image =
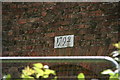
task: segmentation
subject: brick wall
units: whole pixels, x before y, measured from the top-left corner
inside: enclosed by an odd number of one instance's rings
[[[89,3],[82,3],[84,2],[78,3],[50,3],[52,2],[44,3],[15,3],[10,3],[6,2],[8,3],[3,3],[3,9],[2,13],[3,15],[3,56],[77,56],[90,55],[94,56],[99,55],[107,55],[114,50],[114,46],[113,48],[111,44],[117,42],[118,40],[118,28],[119,30],[118,24],[120,24],[118,20],[118,3],[97,3],[93,2]],[[74,46],[73,48],[55,49],[54,48],[54,37],[60,35],[75,35],[75,39]]]
[[[120,23],[118,15],[118,3],[106,3],[100,2],[102,3],[94,2],[89,2],[83,3],[85,2],[69,3],[62,3],[58,2],[56,3],[52,2],[48,2],[42,3],[43,2],[32,3],[28,2],[24,3],[10,3],[6,2],[8,3],[3,3],[2,15],[3,21],[3,25],[2,23],[3,29],[3,56],[101,56],[105,55],[108,56],[110,52],[111,52],[116,49],[112,46],[112,43],[114,43],[118,42],[118,32],[120,28],[119,27]],[[54,37],[57,36],[62,36],[64,35],[74,35],[75,37],[74,47],[70,48],[55,49],[54,46]],[[82,64],[85,68],[89,67],[89,65]]]

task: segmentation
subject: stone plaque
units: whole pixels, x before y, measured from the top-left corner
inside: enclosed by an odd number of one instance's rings
[[[60,48],[73,47],[74,43],[74,35],[66,35],[64,36],[56,36],[55,39],[54,44],[54,48]]]

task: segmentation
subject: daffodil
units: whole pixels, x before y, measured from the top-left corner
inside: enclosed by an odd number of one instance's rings
[[[39,63],[37,63],[32,65],[35,67],[38,68],[43,68],[44,67],[43,64]]]
[[[113,44],[113,46],[114,46],[119,49],[120,49],[120,42],[118,43]]]
[[[27,66],[23,71],[22,69],[22,73],[25,75],[30,75],[34,74],[35,71],[29,68],[29,66]]]

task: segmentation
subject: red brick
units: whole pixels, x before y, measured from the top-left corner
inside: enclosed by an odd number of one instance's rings
[[[80,24],[79,26],[78,24],[78,28],[89,28],[89,25],[84,24]]]
[[[111,30],[109,28],[105,27],[103,28],[101,28],[100,32],[111,32]]]
[[[26,20],[28,21],[26,22],[32,22],[41,21],[41,19],[39,18],[30,18]]]
[[[80,16],[77,14],[68,14],[64,16],[64,18],[69,19],[76,18]]]
[[[106,19],[103,17],[93,17],[92,20],[97,21],[99,21],[99,23],[104,21]],[[100,25],[101,25],[101,24],[100,23]]]
[[[8,34],[9,35],[13,35],[13,31],[9,31]]]
[[[113,34],[109,33],[108,32],[107,37],[112,38],[113,36]]]
[[[30,34],[34,33],[34,30],[28,30],[27,33]]]
[[[55,35],[55,33],[45,33],[45,37],[54,37]]]
[[[110,44],[108,49],[110,50],[116,48],[111,44]]]
[[[31,51],[29,55],[34,56],[38,56],[38,53],[34,51],[32,51],[32,53]]]
[[[54,26],[59,25],[67,25],[71,24],[70,21],[58,21],[60,22],[55,22],[57,23],[53,24]]]
[[[99,47],[97,46],[91,46],[90,49],[89,54],[90,52],[89,56],[97,56],[97,54]]]
[[[112,26],[116,25],[120,25],[120,21],[115,21],[111,22],[111,24]]]
[[[57,29],[60,31],[62,31],[66,29],[62,26]],[[68,29],[67,28],[67,30],[68,30]]]
[[[46,2],[43,4],[52,5],[56,5],[56,3],[54,2]]]
[[[39,7],[44,4],[36,2],[31,4],[33,8],[34,7]]]
[[[42,16],[46,16],[47,14],[46,10],[45,12],[44,10],[41,14]]]
[[[97,54],[91,51],[95,49],[93,48],[92,47],[90,52],[89,50],[91,49],[87,46],[92,46],[89,44],[92,44],[94,46],[98,46],[97,44],[103,48],[101,45],[106,43],[105,40],[106,39],[111,38],[111,43],[118,41],[117,34],[112,33],[113,31],[115,32],[117,31],[115,27],[112,27],[113,26],[117,26],[115,25],[120,24],[118,21],[116,23],[117,14],[116,16],[112,15],[114,14],[114,12],[110,12],[108,11],[112,11],[113,8],[110,9],[112,10],[108,10],[108,8],[105,9],[101,6],[104,4],[100,3],[70,3],[66,4],[59,3],[61,4],[51,3],[39,3],[23,4],[19,4],[11,3],[8,5],[12,4],[10,8],[5,8],[3,9],[3,13],[5,13],[3,17],[3,21],[5,24],[6,20],[8,23],[10,19],[12,21],[12,19],[17,21],[17,23],[15,22],[11,22],[10,25],[13,27],[10,27],[10,29],[15,30],[15,36],[13,32],[9,32],[10,30],[9,31],[5,26],[3,30],[8,30],[8,34],[6,37],[10,37],[9,40],[16,40],[17,42],[16,47],[19,51],[20,44],[22,46],[23,44],[23,47],[25,43],[24,39],[40,39],[40,41],[38,40],[27,41],[26,45],[27,44],[31,43],[31,45],[36,44],[38,43],[41,49],[36,54],[43,56],[52,55],[52,56],[56,55],[60,56],[61,55],[88,55]],[[75,35],[75,43],[74,47],[84,47],[75,51],[74,48],[68,49],[66,51],[66,48],[61,50],[61,49],[58,50],[56,49],[53,51],[48,50],[48,48],[53,49],[54,45],[54,37],[56,36],[71,35],[71,34]],[[27,49],[26,48],[22,48],[22,49],[28,50],[28,52],[24,52],[21,54],[22,56],[29,55],[30,57],[29,50],[30,49],[38,50],[37,49],[37,48],[33,46],[32,47]],[[95,51],[101,53],[98,55],[102,55],[106,53],[104,52],[107,47],[103,50],[99,50],[99,49]],[[93,25],[91,21],[95,21],[97,27],[91,27],[91,25]],[[19,34],[19,29],[24,30],[23,32],[25,36]],[[97,36],[100,40],[98,42],[96,39],[97,34],[101,34]],[[101,11],[102,9],[98,7],[102,7],[104,10],[105,11]],[[50,41],[45,38],[52,38]],[[111,28],[110,30],[109,28],[107,27],[111,25]],[[103,40],[101,42],[101,38],[106,38]],[[36,22],[40,22],[36,25],[32,25],[34,24],[38,23]],[[112,7],[113,5],[109,4],[111,5],[107,4]],[[20,8],[16,10],[14,8]],[[4,26],[8,25],[6,24],[2,25]],[[26,24],[24,25],[20,25],[18,24]],[[64,54],[64,50],[65,51],[66,54]],[[84,39],[83,43],[81,40],[83,40]],[[105,3],[104,5],[107,7]],[[17,40],[21,40],[20,42]],[[67,52],[69,52],[69,54],[66,53]],[[116,3],[114,6],[115,7]],[[101,14],[106,14],[104,15]],[[109,19],[114,19],[112,20]],[[94,36],[95,33],[95,38]],[[79,43],[82,42],[81,44]],[[14,52],[13,55],[15,54]],[[80,9],[81,7],[81,11]],[[15,16],[15,20],[14,18]]]
[[[99,25],[104,26],[110,26],[111,24],[111,22],[103,22]]]
[[[88,17],[89,15],[89,14],[85,12],[81,12],[80,14],[84,17]]]
[[[17,5],[10,5],[10,8],[14,8],[13,9],[17,8]]]
[[[103,53],[104,47],[100,46],[97,53],[97,56],[103,56],[104,54]]]
[[[82,30],[82,28],[78,33],[82,35],[83,34],[87,34],[88,31],[85,29]]]
[[[83,36],[75,36],[75,41],[78,41],[83,39]]]
[[[67,25],[71,23],[68,21],[61,21],[60,24],[63,25]]]
[[[17,23],[19,24],[23,24],[27,23],[27,19],[20,19],[20,21],[19,19]]]
[[[88,3],[84,2],[82,2],[77,5],[82,6],[88,6],[92,3],[86,2]]]
[[[100,10],[96,10],[98,11],[93,11],[89,13],[89,16],[102,16],[103,12]]]
[[[47,26],[49,23],[50,22],[42,22],[42,26]]]

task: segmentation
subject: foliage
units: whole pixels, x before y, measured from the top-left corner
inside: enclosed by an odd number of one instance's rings
[[[23,71],[22,69],[22,73],[21,78],[30,78],[34,80],[35,79],[45,78],[49,78],[50,73],[51,74],[54,75],[55,77],[54,76],[54,80],[58,77],[55,76],[56,75],[55,71],[47,68],[44,68],[43,64],[39,63],[33,64],[33,67],[31,68],[30,69],[28,65]]]
[[[116,43],[112,45],[114,46],[119,49],[120,49],[120,42]]]
[[[109,74],[110,75],[109,80],[119,80],[118,77],[118,72],[117,74],[115,70],[114,72],[110,69],[106,69],[108,70],[104,70],[104,71],[100,73],[105,74]]]
[[[48,80],[56,80],[57,78],[55,71],[50,69],[49,68],[47,65],[43,66],[44,65],[40,63],[36,63],[32,65],[34,66],[31,68],[29,66],[25,67],[26,68],[22,70],[22,74],[21,75],[22,80],[40,80],[46,78],[51,78],[48,76],[52,75],[55,76]],[[11,76],[9,73],[8,76],[7,74],[4,78],[7,80],[10,80]]]
[[[115,46],[118,50],[111,53],[112,57],[117,61],[120,62],[120,57],[119,59],[120,53],[120,42],[117,43],[112,45]]]
[[[31,68],[28,66],[23,69],[22,72],[21,76],[22,80],[42,80],[44,78],[49,78],[50,73],[51,74],[55,76],[54,77],[53,79],[48,79],[51,80],[57,80],[57,78],[56,74],[54,70],[48,69],[50,68],[46,65],[42,66],[44,65],[40,63],[36,63],[32,65],[34,66]],[[83,73],[79,73],[77,77],[78,79],[79,80],[85,80],[85,75]],[[10,74],[6,75],[2,78],[5,78],[5,80],[11,80],[12,79]]]
[[[110,75],[109,80],[120,80],[120,75],[119,77],[120,73],[119,75],[120,70],[118,69],[114,71],[110,70],[112,69],[106,69],[108,70],[104,70],[104,71],[100,73],[103,74],[109,74]],[[113,59],[117,61],[119,64],[120,60],[120,57],[119,59],[120,53],[120,42],[116,43],[112,45],[114,46],[119,49],[117,51],[113,51],[111,54]]]
[[[11,78],[11,75],[9,74],[6,75],[5,76],[4,74],[3,79],[8,80],[12,79]]]
[[[78,79],[79,80],[85,80],[85,75],[83,73],[79,73],[77,77]]]
[[[25,67],[26,68],[22,70],[22,72],[21,76],[22,80],[41,80],[45,78],[49,78],[51,74],[55,76],[51,79],[48,80],[57,80],[57,77],[55,71],[50,69],[49,68],[47,65],[44,65],[40,63],[36,63],[32,65],[34,66],[31,68],[29,66]],[[100,73],[103,74],[109,74],[110,75],[109,80],[120,80],[119,71],[119,69],[118,69],[114,71],[110,70],[112,69],[106,69],[108,70],[104,70],[104,71]],[[117,51],[113,51],[111,54],[113,59],[117,61],[119,64],[120,60],[120,57],[119,59],[120,53],[120,42],[112,45],[114,46],[119,49]],[[85,80],[85,75],[83,73],[79,73],[77,77],[78,79],[79,80]],[[6,79],[4,80],[10,80],[11,79],[11,75],[9,74],[2,77]]]

